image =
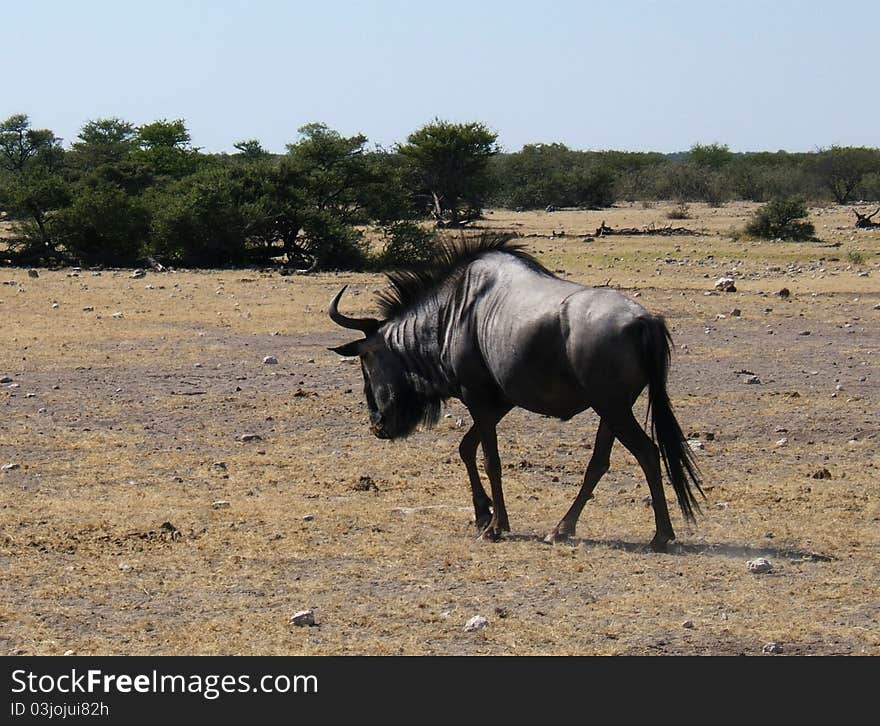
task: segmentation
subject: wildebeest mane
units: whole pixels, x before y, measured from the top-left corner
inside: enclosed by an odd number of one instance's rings
[[[506,233],[483,233],[477,234],[463,234],[457,237],[444,239],[439,243],[438,250],[426,265],[394,270],[387,273],[388,287],[377,293],[378,306],[384,319],[389,320],[401,314],[437,289],[444,283],[460,274],[470,262],[489,252],[500,251],[517,257],[538,271],[551,275],[535,258],[524,250],[522,245],[513,243],[514,235]]]

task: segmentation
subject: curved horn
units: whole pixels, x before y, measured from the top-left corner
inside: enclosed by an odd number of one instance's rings
[[[341,314],[338,310],[338,303],[347,288],[347,284],[339,291],[330,304],[328,312],[330,318],[341,327],[363,331],[367,336],[376,330],[380,325],[378,320],[371,318],[352,318]]]

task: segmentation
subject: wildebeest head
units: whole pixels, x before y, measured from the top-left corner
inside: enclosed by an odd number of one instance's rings
[[[359,356],[364,380],[364,392],[369,411],[372,433],[379,438],[386,439],[402,438],[410,435],[421,422],[434,422],[439,414],[439,402],[418,393],[401,357],[389,347],[380,330],[382,324],[374,318],[351,318],[338,312],[338,302],[347,287],[343,287],[330,304],[328,312],[331,319],[342,327],[363,331],[366,337],[329,349],[340,355],[347,357]]]

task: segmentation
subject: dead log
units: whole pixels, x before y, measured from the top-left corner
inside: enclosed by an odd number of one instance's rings
[[[879,206],[875,211],[870,214],[863,215],[854,209],[852,210],[857,219],[854,225],[857,228],[867,229],[880,227],[880,222],[875,222],[871,220],[880,210]]]
[[[596,230],[595,237],[614,235],[632,236],[641,235],[670,236],[700,236],[702,232],[684,227],[672,227],[671,225],[662,227],[657,227],[653,223],[643,228],[619,228],[617,229],[607,226],[604,220]]]

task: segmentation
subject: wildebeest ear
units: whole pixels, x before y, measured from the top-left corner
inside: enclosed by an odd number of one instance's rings
[[[329,350],[345,357],[359,356],[360,340],[356,340],[346,344],[329,348]]]

